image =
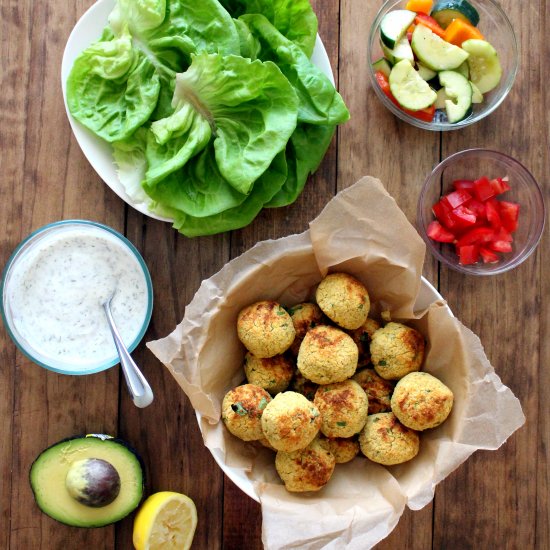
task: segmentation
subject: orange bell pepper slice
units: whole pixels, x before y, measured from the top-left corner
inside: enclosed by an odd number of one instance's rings
[[[423,13],[424,14],[429,15],[432,7],[433,1],[431,0],[409,0],[406,5],[405,9],[419,13]]]
[[[445,30],[443,37],[444,40],[461,48],[462,43],[470,39],[479,39],[483,40],[484,38],[480,31],[469,23],[459,18],[453,20]]]

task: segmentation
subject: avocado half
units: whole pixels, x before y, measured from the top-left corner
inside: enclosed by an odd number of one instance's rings
[[[100,527],[119,521],[135,509],[142,499],[144,488],[143,464],[138,454],[124,441],[104,435],[91,434],[84,436],[78,436],[62,440],[42,452],[33,463],[30,470],[30,483],[37,504],[42,511],[54,519],[67,525],[79,527]],[[96,468],[97,462],[110,464],[112,468]],[[115,490],[116,494],[109,495],[104,493]]]

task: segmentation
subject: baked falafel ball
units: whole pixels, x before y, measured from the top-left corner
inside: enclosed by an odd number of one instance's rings
[[[284,483],[287,490],[291,492],[298,492],[317,491],[323,488],[329,481],[334,471],[336,462],[335,458],[324,441],[316,437],[306,448],[292,452],[279,451],[276,456],[275,463],[276,470]]]
[[[364,323],[367,318],[370,307],[370,301],[368,292],[364,285],[354,277],[345,273],[333,273],[326,276],[319,284],[316,291],[316,299],[317,303],[323,312],[336,324],[346,329],[357,329]]]
[[[320,430],[326,436],[332,438],[338,437],[345,438],[350,437],[361,431],[365,424],[368,412],[368,401],[366,393],[356,381],[349,379],[341,382],[320,386],[315,395],[314,402],[321,414],[322,421]]]
[[[409,461],[419,453],[419,436],[417,432],[402,425],[392,412],[369,415],[365,426],[359,437],[359,442],[362,453],[368,458],[374,462],[389,466]]]
[[[352,378],[360,385],[367,395],[368,399],[368,414],[375,414],[381,412],[387,412],[391,411],[391,398],[395,385],[392,381],[385,380],[378,375],[375,370],[371,368],[367,368],[359,371],[354,374]]]
[[[317,304],[307,302],[298,304],[288,309],[295,329],[296,336],[289,350],[296,356],[297,355],[302,341],[308,331],[323,322],[324,317],[323,313]]]
[[[287,389],[294,374],[295,368],[292,361],[286,355],[278,355],[268,358],[258,358],[249,352],[245,355],[244,362],[244,369],[247,380],[250,383],[262,387],[272,395],[276,394]]]
[[[373,334],[370,346],[371,360],[376,372],[383,378],[387,380],[398,380],[411,372],[417,371],[421,368],[424,357],[425,341],[423,335],[413,328],[397,322],[390,322]]]
[[[266,358],[281,354],[289,348],[295,337],[295,330],[290,315],[281,305],[274,301],[265,300],[254,303],[246,307],[239,312],[237,322],[237,331],[239,340],[243,343],[247,350],[259,358]]]
[[[287,391],[276,395],[272,401],[266,406],[262,416],[261,425],[263,434],[273,448],[279,450],[289,452],[304,448],[314,439],[318,432],[321,424],[320,412],[316,406],[302,395],[295,392]]]
[[[436,427],[445,421],[449,415],[453,406],[454,397],[452,391],[437,378],[425,372],[415,372],[407,375],[397,383],[391,401],[391,407],[393,412],[402,424],[412,429],[420,431]]]
[[[355,458],[358,454],[360,449],[358,440],[355,438],[327,438],[325,440],[331,453],[334,455],[336,463],[341,464],[349,462]]]
[[[365,322],[357,329],[350,332],[350,334],[357,346],[359,351],[358,368],[362,368],[367,366],[371,363],[370,356],[370,342],[375,331],[382,327],[379,322],[368,317]]]
[[[308,400],[313,401],[317,390],[319,385],[306,378],[302,375],[298,369],[296,369],[292,380],[289,386],[289,389],[305,396]]]
[[[305,336],[300,348],[297,360],[297,366],[302,375],[308,379],[318,384],[327,384],[342,381],[352,376],[356,370],[358,358],[358,350],[357,346],[351,337],[341,330],[330,326],[320,325],[310,330]]]
[[[222,403],[222,419],[225,425],[230,432],[237,437],[245,441],[249,441],[258,440],[264,437],[261,424],[261,417],[267,405],[272,399],[268,392],[261,387],[250,384],[244,384],[230,390],[225,396]]]

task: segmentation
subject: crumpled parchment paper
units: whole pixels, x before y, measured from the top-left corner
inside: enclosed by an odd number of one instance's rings
[[[244,491],[261,502],[263,519],[262,539],[266,549],[368,549],[388,535],[396,525],[405,507],[420,509],[431,501],[436,485],[478,449],[497,449],[525,420],[519,401],[501,381],[488,360],[478,337],[461,324],[421,275],[425,251],[424,243],[378,179],[366,177],[333,198],[305,233],[260,243],[222,268],[217,274],[204,281],[185,312],[184,319],[169,336],[146,344],[170,371],[196,409],[205,444],[223,469]],[[241,308],[260,299],[276,299],[284,305],[292,305],[311,297],[316,285],[328,271],[345,271],[358,277],[367,287],[377,310],[390,309],[393,320],[401,320],[423,332],[428,342],[424,370],[441,379],[456,395],[452,414],[442,426],[422,433],[420,454],[410,462],[387,468],[359,457],[349,464],[338,465],[329,484],[318,493],[294,494],[287,492],[275,472],[273,451],[242,442],[228,433],[220,419],[221,402],[227,390],[243,382],[242,360],[245,352],[236,335],[236,317]]]

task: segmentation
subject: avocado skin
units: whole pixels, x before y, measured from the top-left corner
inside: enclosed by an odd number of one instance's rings
[[[74,527],[89,528],[94,528],[106,526],[121,520],[133,511],[140,503],[143,497],[145,489],[145,468],[144,463],[141,457],[134,447],[124,440],[104,434],[84,434],[64,438],[49,446],[41,452],[33,462],[29,471],[29,480],[35,501],[42,512],[60,523]],[[57,447],[62,449],[64,443],[74,443],[81,439],[83,442],[91,440],[90,438],[100,441],[107,441],[111,444],[115,444],[123,448],[127,455],[129,461],[133,460],[136,464],[139,470],[140,482],[136,487],[136,497],[130,506],[123,510],[114,513],[109,517],[91,520],[84,517],[78,519],[65,517],[56,510],[51,508],[51,502],[48,508],[44,504],[40,495],[40,487],[37,487],[33,474],[40,465],[42,457],[48,452]],[[64,485],[60,485],[58,490],[66,492]],[[78,503],[85,510],[88,508]],[[69,464],[65,467],[68,471]]]

